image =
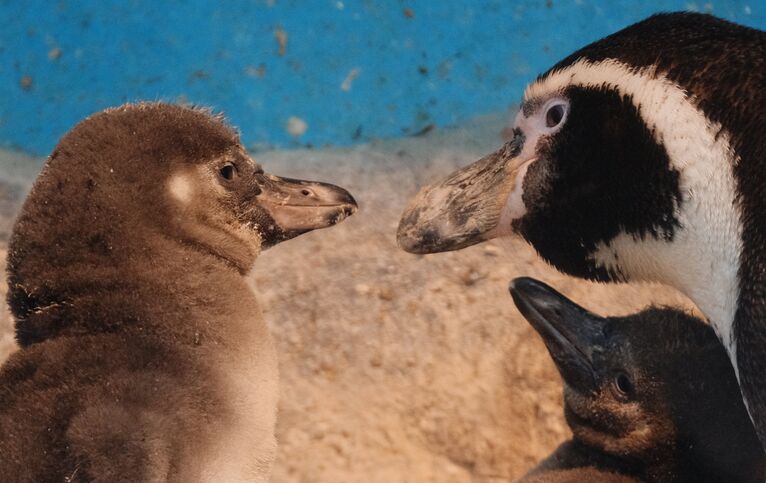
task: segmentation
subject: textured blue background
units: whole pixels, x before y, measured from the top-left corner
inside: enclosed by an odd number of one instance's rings
[[[685,9],[705,11],[752,26],[766,27],[766,5],[760,1],[520,0],[412,0],[407,2],[378,0],[160,1],[91,1],[0,0],[0,145],[46,155],[63,133],[81,118],[105,107],[140,99],[182,100],[214,106],[241,129],[246,146],[259,149],[277,146],[348,144],[376,137],[411,135],[431,125],[446,126],[480,113],[505,109],[519,98],[524,85],[538,73],[574,49],[655,12]],[[303,119],[309,127],[300,138],[288,134],[287,123],[291,115]],[[284,50],[280,52],[277,31],[287,35]],[[358,76],[343,89],[343,82],[355,68]]]

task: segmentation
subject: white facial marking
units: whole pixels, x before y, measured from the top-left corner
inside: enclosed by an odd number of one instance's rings
[[[512,234],[512,224],[513,220],[519,219],[527,213],[526,207],[522,198],[523,192],[523,181],[528,168],[537,158],[533,158],[523,162],[523,163],[518,169],[512,190],[500,214],[500,218],[497,226],[490,234],[491,238]]]
[[[186,173],[175,173],[170,179],[168,186],[169,191],[173,198],[185,204],[190,201],[194,191],[192,181]]]
[[[569,101],[563,97],[555,96],[548,99],[544,104],[527,117],[521,110],[517,113],[513,128],[520,129],[524,136],[524,143],[521,151],[516,158],[518,165],[513,188],[500,215],[500,220],[492,236],[500,236],[512,234],[511,222],[523,216],[527,211],[523,201],[523,181],[529,167],[536,159],[536,149],[538,141],[543,137],[553,135],[562,128],[566,121],[569,111]]]
[[[630,97],[657,142],[665,147],[673,168],[679,172],[682,201],[676,215],[681,225],[671,242],[653,239],[637,240],[631,235],[622,232],[607,245],[600,245],[592,256],[599,265],[620,272],[632,280],[658,281],[675,287],[690,297],[708,318],[725,346],[736,370],[736,349],[732,334],[732,326],[739,294],[737,274],[742,243],[742,227],[735,200],[736,186],[732,169],[737,160],[729,142],[729,136],[720,125],[709,120],[684,90],[653,69],[636,69],[613,60],[594,63],[581,60],[528,87],[524,98],[543,98],[559,94],[568,86],[598,87],[605,86]]]

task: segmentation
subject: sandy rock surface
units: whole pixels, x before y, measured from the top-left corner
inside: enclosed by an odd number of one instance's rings
[[[690,304],[669,288],[653,286],[603,286],[579,281],[560,275],[540,261],[531,249],[519,241],[494,241],[457,252],[425,256],[408,255],[395,246],[395,231],[402,208],[419,186],[491,151],[502,143],[500,132],[508,115],[487,116],[461,128],[432,132],[422,137],[372,143],[352,148],[256,153],[256,158],[275,174],[330,181],[348,188],[359,201],[360,212],[333,229],[316,231],[262,253],[251,276],[276,340],[280,355],[282,392],[278,428],[279,451],[273,482],[505,482],[519,477],[569,435],[561,412],[561,389],[558,376],[541,341],[514,308],[506,287],[513,277],[525,275],[541,278],[577,301],[602,314],[627,314],[649,303]],[[24,192],[42,162],[11,153],[0,153],[0,228],[0,236],[5,238],[10,227],[4,215],[14,213]],[[7,308],[3,303],[0,314],[0,361],[14,348]]]

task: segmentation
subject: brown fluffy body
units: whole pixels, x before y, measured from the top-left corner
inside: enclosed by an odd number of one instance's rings
[[[0,369],[0,472],[4,481],[267,481],[275,450],[274,429],[278,391],[277,361],[272,342],[255,298],[243,275],[250,269],[260,250],[259,225],[242,225],[245,212],[237,206],[255,203],[252,190],[224,190],[215,178],[221,163],[234,160],[240,170],[259,173],[239,142],[238,135],[221,120],[202,110],[146,102],[112,109],[87,118],[62,138],[34,185],[15,226],[8,253],[9,300],[21,349]],[[184,196],[174,196],[168,185],[177,174],[183,174]]]

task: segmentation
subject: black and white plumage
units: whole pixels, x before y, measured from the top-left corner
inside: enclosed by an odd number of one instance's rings
[[[689,296],[706,315],[730,355],[746,402],[762,442],[766,442],[766,198],[761,194],[766,185],[766,124],[766,33],[704,14],[673,13],[653,16],[581,49],[555,65],[527,88],[515,125],[515,139],[495,153],[422,190],[403,215],[398,234],[399,245],[410,252],[427,253],[461,248],[494,237],[514,233],[529,241],[544,259],[568,274],[605,281],[653,280],[673,286]]]

